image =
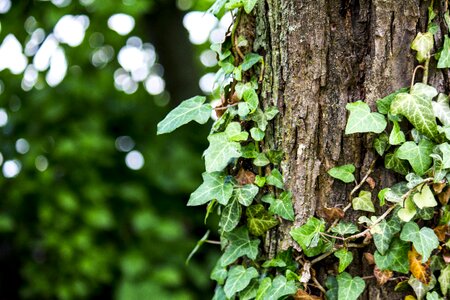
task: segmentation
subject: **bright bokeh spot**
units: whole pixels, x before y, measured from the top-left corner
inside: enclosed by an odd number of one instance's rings
[[[15,144],[16,151],[21,154],[25,154],[29,151],[30,147],[30,146],[27,140],[23,138],[21,138],[17,140]]]
[[[36,169],[40,171],[41,172],[45,171],[48,167],[48,161],[46,157],[41,155],[40,155],[36,157],[35,161],[35,165]]]
[[[67,62],[64,52],[63,48],[62,47],[58,47],[55,51],[51,57],[50,62],[50,69],[46,75],[46,80],[49,86],[53,87],[59,84],[64,78],[66,74],[68,65]]]
[[[211,93],[213,90],[215,82],[215,74],[213,73],[207,73],[201,77],[199,81],[199,85],[201,89],[204,93]]]
[[[203,51],[200,56],[200,60],[203,65],[207,67],[215,67],[213,66],[217,65],[217,54],[213,51],[208,49],[208,50]]]
[[[141,169],[144,165],[144,158],[142,154],[138,151],[137,150],[133,150],[126,155],[125,160],[127,167],[133,170],[137,170]]]
[[[207,41],[210,34],[211,30],[215,28],[218,23],[218,20],[213,14],[196,11],[194,11],[186,14],[183,19],[183,26],[187,29],[189,33],[189,37],[190,41],[194,44],[202,44]]]
[[[80,45],[83,40],[85,35],[85,31],[89,25],[89,18],[84,15],[73,16],[75,15],[65,15],[58,21],[54,29],[54,33],[56,37],[61,43],[65,43],[73,47]]]
[[[0,127],[2,127],[6,125],[8,121],[8,115],[4,109],[0,109]]]
[[[116,137],[115,145],[117,150],[123,152],[128,152],[132,150],[134,148],[135,144],[134,140],[129,136],[121,136],[117,138]]]
[[[27,65],[27,60],[26,56],[22,52],[22,46],[15,36],[12,34],[8,34],[3,41],[0,47],[0,71],[5,69],[9,69],[13,74],[18,74],[22,73],[25,69]]]
[[[108,27],[116,32],[121,35],[126,35],[130,33],[133,29],[135,25],[135,21],[134,18],[129,15],[121,13],[117,14],[115,14],[111,16],[108,20]]]
[[[148,78],[145,82],[145,87],[149,94],[154,95],[158,95],[162,93],[164,91],[165,87],[165,82],[160,76],[154,75],[152,75],[148,77]]]
[[[8,178],[12,178],[17,176],[20,173],[22,165],[21,164],[18,160],[8,160],[3,164],[3,168],[2,169],[4,177]]]
[[[9,0],[0,0],[0,14],[4,14],[8,12],[11,7],[11,1]]]

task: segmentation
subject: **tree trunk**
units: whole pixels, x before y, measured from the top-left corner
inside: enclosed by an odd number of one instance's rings
[[[285,151],[285,157],[282,168],[287,187],[293,192],[296,217],[294,227],[303,224],[309,216],[316,215],[321,216],[324,207],[347,206],[349,193],[353,186],[334,181],[326,172],[334,166],[352,163],[357,167],[357,180],[363,177],[376,156],[371,148],[372,140],[368,135],[344,135],[347,113],[345,107],[347,103],[363,99],[374,110],[376,100],[402,87],[410,86],[415,60],[409,45],[419,31],[425,31],[428,2],[413,0],[408,1],[388,0],[303,0],[265,0],[259,2],[256,13],[254,50],[264,54],[266,68],[261,96],[264,106],[275,105],[281,112],[267,135],[266,147]],[[293,223],[287,222],[275,232],[271,232],[266,244],[269,256],[291,246],[298,247],[288,235]],[[383,169],[383,162],[379,162],[373,175],[376,185],[373,195],[381,188],[393,182],[393,174]],[[377,287],[374,280],[366,282],[368,287],[362,299],[388,299],[388,291],[393,292],[392,286],[385,290]],[[372,268],[366,267],[361,255],[355,252],[355,261],[359,261],[359,265],[350,269],[351,274],[372,275]],[[444,77],[435,75],[432,81],[444,84]],[[389,294],[391,300],[401,295]]]

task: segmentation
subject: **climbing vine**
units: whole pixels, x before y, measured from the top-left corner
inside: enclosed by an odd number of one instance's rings
[[[296,299],[323,299],[355,300],[365,291],[365,281],[374,279],[381,285],[394,280],[397,284],[395,289],[415,292],[406,299],[442,299],[447,296],[450,284],[450,203],[450,114],[449,97],[428,84],[428,72],[431,59],[436,59],[438,68],[450,68],[450,38],[445,36],[442,50],[433,54],[434,36],[438,31],[432,3],[429,9],[427,32],[418,34],[411,45],[419,64],[412,75],[411,87],[401,89],[377,101],[377,112],[373,112],[365,102],[357,101],[346,105],[349,114],[345,134],[368,133],[374,136],[373,148],[383,160],[385,167],[401,175],[404,179],[392,186],[381,189],[378,194],[378,204],[374,205],[373,196],[374,182],[369,176],[375,166],[375,160],[360,182],[355,181],[353,164],[334,167],[328,171],[329,176],[347,183],[356,183],[350,194],[350,203],[344,208],[329,208],[326,220],[311,216],[304,225],[292,228],[289,234],[300,247],[281,252],[271,259],[263,255],[261,241],[268,231],[277,226],[281,220],[295,221],[291,193],[286,190],[279,167],[284,155],[279,151],[263,147],[266,128],[279,111],[274,107],[262,108],[259,101],[260,85],[264,70],[264,59],[259,54],[250,52],[246,38],[235,33],[243,13],[250,14],[258,0],[218,0],[209,10],[217,14],[223,7],[234,13],[234,22],[223,44],[210,47],[217,53],[220,68],[216,78],[222,101],[216,106],[206,103],[206,97],[198,96],[186,100],[168,114],[158,125],[158,134],[168,133],[191,121],[205,125],[212,115],[216,117],[208,138],[209,146],[204,153],[206,172],[202,174],[203,182],[191,195],[188,202],[189,206],[208,205],[205,220],[215,211],[220,217],[219,225],[220,243],[223,254],[212,271],[211,278],[217,282],[214,299],[280,299],[291,295]],[[352,262],[355,247],[365,249],[364,257],[373,270],[373,275],[362,278],[346,272]],[[331,268],[323,286],[316,277],[314,264],[334,256],[339,264],[336,269]],[[356,224],[342,219],[349,209],[361,213]],[[416,71],[421,68],[423,72],[422,82],[415,83]],[[194,252],[203,244],[209,242],[207,233],[198,243]],[[449,14],[446,10],[444,17],[448,28],[450,24]],[[383,213],[377,215],[377,205]]]

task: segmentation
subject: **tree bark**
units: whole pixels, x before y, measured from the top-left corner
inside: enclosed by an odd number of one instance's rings
[[[265,71],[261,94],[263,106],[276,105],[281,112],[267,135],[266,148],[282,150],[285,154],[282,169],[286,184],[294,196],[295,219],[294,226],[302,225],[312,215],[321,216],[323,208],[347,205],[352,184],[347,185],[333,180],[326,172],[334,166],[352,163],[357,167],[357,181],[363,177],[376,156],[371,148],[372,140],[368,135],[344,135],[347,113],[345,107],[347,103],[363,99],[374,111],[376,100],[400,88],[409,86],[415,61],[410,45],[418,31],[426,31],[428,1],[368,0],[265,0],[259,2],[256,12],[254,50],[265,55]],[[291,246],[299,249],[288,235],[293,223],[286,222],[270,234],[265,244],[269,257]],[[372,195],[395,180],[392,174],[383,168],[382,162],[378,162],[373,177],[377,183]],[[373,280],[367,282],[367,287],[362,299],[388,299],[388,293],[393,291],[392,287],[385,290],[378,288]],[[366,267],[361,255],[354,253],[357,266],[350,269],[351,274],[372,275],[372,268]],[[443,75],[434,74],[433,84],[445,85]],[[397,299],[400,295],[389,294],[389,299]]]

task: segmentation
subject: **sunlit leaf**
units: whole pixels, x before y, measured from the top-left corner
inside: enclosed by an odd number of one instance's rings
[[[355,168],[353,164],[348,164],[346,165],[338,166],[333,168],[329,170],[328,171],[327,173],[334,178],[338,179],[346,183],[350,183],[354,181],[355,179],[354,175],[352,174],[355,172]]]
[[[389,249],[386,253],[386,255],[381,255],[377,250],[374,255],[376,265],[382,270],[389,270],[398,272],[406,274],[409,270],[409,266],[407,256],[408,258],[408,252],[410,248],[409,243],[403,241],[397,238],[394,238],[391,243]]]
[[[233,187],[231,183],[226,180],[226,176],[223,174],[218,172],[210,173],[205,172],[202,175],[204,181],[191,195],[188,202],[187,206],[195,206],[204,204],[214,199],[216,199],[221,205],[226,205],[231,197],[233,192]]]
[[[357,300],[360,295],[361,295],[365,288],[365,283],[363,279],[357,276],[353,277],[349,274],[347,272],[343,272],[336,277],[338,284],[338,299],[353,300]]]
[[[241,187],[235,188],[233,197],[234,196],[239,202],[239,203],[245,206],[249,206],[253,201],[259,190],[260,189],[256,186],[252,184],[247,184]]]
[[[240,204],[237,199],[233,199],[226,205],[222,212],[220,223],[221,228],[226,232],[230,232],[231,231],[237,226],[239,222],[241,217],[242,209]]]
[[[411,49],[412,49],[417,51],[416,58],[419,62],[420,63],[424,62],[430,55],[430,51],[432,50],[433,46],[433,34],[429,32],[423,33],[419,32],[411,44]]]
[[[442,270],[441,270],[438,280],[440,284],[441,290],[443,295],[446,296],[448,292],[450,285],[450,265],[448,265]]]
[[[340,235],[345,236],[343,235],[353,234],[359,232],[359,231],[358,227],[354,224],[353,223],[340,221],[339,223],[332,227],[331,226],[331,231]]]
[[[412,222],[407,222],[403,227],[400,237],[403,241],[408,241],[412,242],[415,248],[420,255],[422,255],[422,262],[426,262],[429,258],[431,254],[431,252],[439,246],[439,242],[437,237],[432,229],[425,227],[420,228],[416,223]]]
[[[437,206],[437,203],[433,194],[429,186],[425,184],[423,187],[419,188],[419,192],[415,194],[414,193],[413,199],[414,203],[421,209],[425,208],[426,207],[433,207]]]
[[[439,68],[450,68],[450,39],[448,35],[444,35],[444,43],[443,48],[440,54],[439,60],[437,66]]]
[[[162,121],[158,123],[157,128],[157,134],[161,134],[168,133],[173,131],[179,127],[192,121],[195,121],[200,124],[205,124],[208,120],[211,114],[212,108],[210,104],[204,104],[206,97],[201,96],[197,96],[184,101],[178,106],[169,113]]]
[[[335,256],[339,259],[339,263],[338,272],[341,273],[348,267],[353,260],[353,255],[351,252],[344,248],[342,248],[334,253]]]
[[[224,286],[224,291],[228,298],[233,297],[236,293],[245,289],[249,284],[251,280],[259,275],[257,270],[255,268],[251,267],[247,269],[243,265],[238,265],[232,267],[228,273],[228,277]]]
[[[398,122],[395,121],[391,132],[389,138],[389,144],[394,145],[398,145],[405,142],[406,141],[405,136],[405,135],[401,130],[399,125]]]
[[[361,101],[359,101],[352,103],[348,103],[345,108],[350,111],[350,116],[349,116],[345,130],[345,134],[360,133],[371,132],[380,133],[386,128],[387,124],[385,117],[379,113],[371,113],[369,106],[365,103]]]
[[[375,209],[373,203],[371,199],[371,193],[366,191],[361,191],[358,197],[354,198],[352,201],[352,206],[354,210],[359,210],[371,212],[375,212]]]

